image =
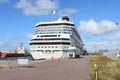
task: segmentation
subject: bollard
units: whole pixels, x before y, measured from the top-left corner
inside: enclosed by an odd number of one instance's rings
[[[98,80],[98,69],[97,64],[94,64],[95,72],[95,80]]]

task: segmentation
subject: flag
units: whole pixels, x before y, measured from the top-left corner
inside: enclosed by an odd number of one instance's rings
[[[56,10],[52,10],[52,14],[55,15],[57,14],[57,11]]]
[[[1,57],[3,58],[6,57],[6,53],[1,53]]]

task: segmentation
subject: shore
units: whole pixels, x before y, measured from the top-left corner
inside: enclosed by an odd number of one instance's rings
[[[12,67],[16,67],[17,65],[17,61],[15,60],[0,60],[0,69],[9,68],[11,66]],[[29,60],[28,65],[28,66],[34,64],[46,61],[47,60],[36,60],[32,61],[34,60]]]
[[[8,62],[9,61],[1,60],[0,61],[0,69],[3,68],[9,67],[8,66],[8,64],[7,66]]]

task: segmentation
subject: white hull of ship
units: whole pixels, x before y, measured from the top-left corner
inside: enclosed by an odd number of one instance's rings
[[[35,52],[31,52],[32,58],[36,60],[39,59],[37,60],[42,59],[49,59],[56,58],[54,57],[60,58],[64,57],[62,53],[45,53]]]

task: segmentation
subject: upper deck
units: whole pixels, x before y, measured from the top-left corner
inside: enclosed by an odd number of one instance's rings
[[[69,17],[65,16],[61,19],[56,20],[58,21],[44,22],[40,22],[36,24],[36,33],[39,34],[70,34],[71,35],[72,33],[72,36],[74,32],[74,36],[78,37],[81,41],[81,38],[74,24],[74,22],[69,21]]]
[[[61,25],[66,25],[71,26],[75,26],[73,22],[63,21],[65,20],[61,21],[57,21],[47,22],[38,22],[40,23],[36,24],[36,27],[43,26],[48,26]]]

